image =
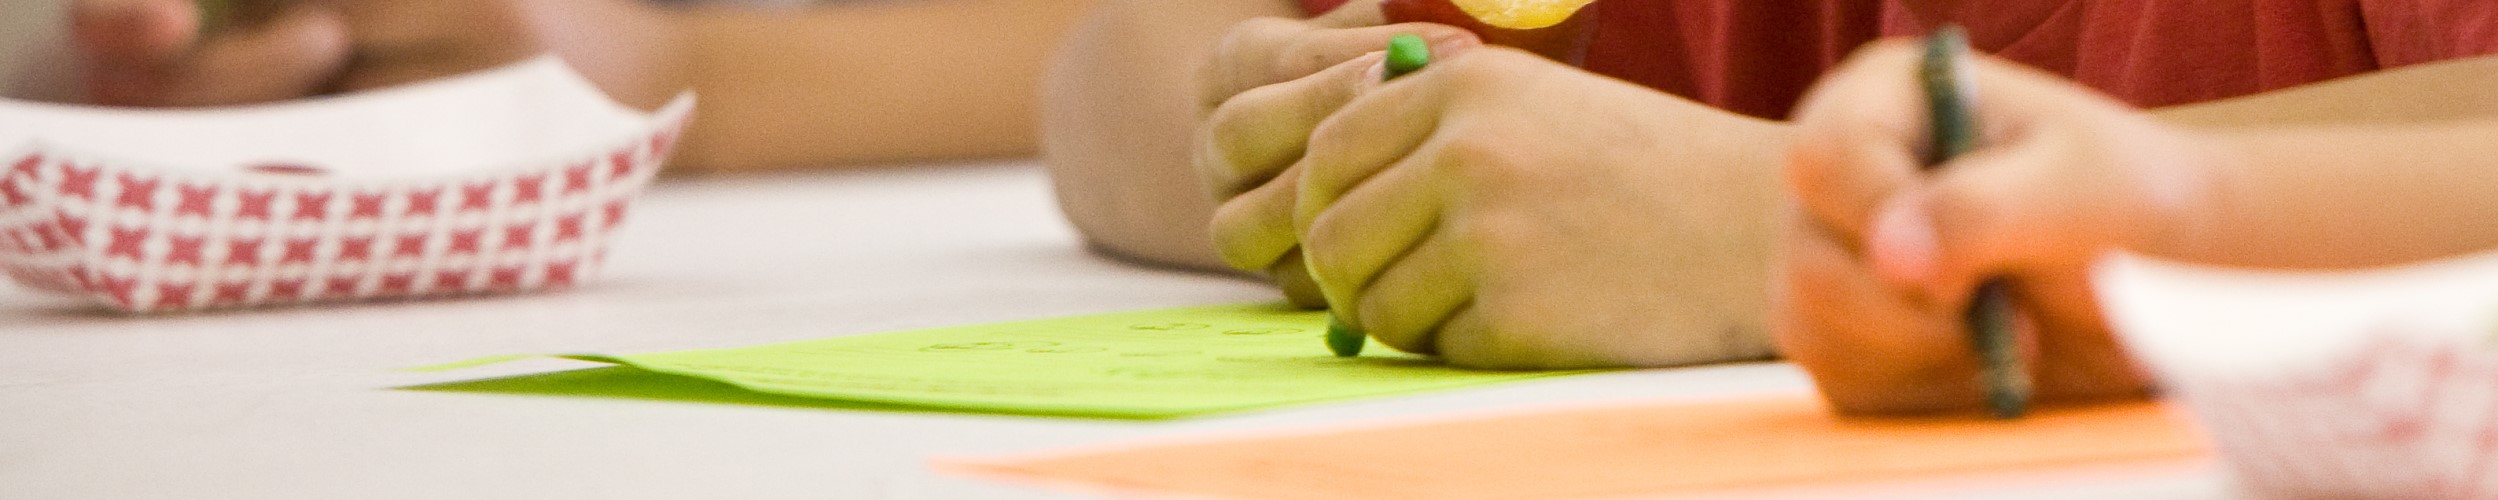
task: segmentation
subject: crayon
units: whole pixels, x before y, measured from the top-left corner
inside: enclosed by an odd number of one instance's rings
[[[2025,415],[2033,390],[2029,371],[2017,350],[2010,284],[2001,278],[1988,278],[1978,287],[1964,316],[1974,349],[1981,363],[1980,381],[1986,392],[1985,405],[1996,418],[2009,419]],[[1962,64],[1969,50],[1964,32],[1957,26],[1945,26],[1927,39],[1918,74],[1930,108],[1933,157],[1927,168],[1935,168],[1976,147],[1978,131],[1969,100],[1975,89]]]

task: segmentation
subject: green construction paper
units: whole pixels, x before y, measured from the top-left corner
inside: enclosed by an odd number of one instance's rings
[[[626,366],[609,366],[488,379],[452,382],[406,387],[401,389],[413,391],[593,397],[623,399],[804,408],[885,411],[928,411],[924,408],[762,393],[712,380],[659,373]]]
[[[1325,348],[1326,312],[1263,304],[1182,308],[848,336],[750,347],[626,355],[566,355],[561,357],[629,366],[647,371],[715,381],[757,393],[948,411],[1145,419],[1181,417],[1347,398],[1387,395],[1518,380],[1576,372],[1481,371],[1447,367],[1435,359],[1398,353],[1336,358]],[[552,389],[507,380],[503,385],[481,382],[420,387],[429,390],[607,395],[670,392],[643,399],[720,400],[717,394],[687,397],[685,386],[619,391],[560,384]],[[474,360],[428,368],[441,369],[482,365]]]

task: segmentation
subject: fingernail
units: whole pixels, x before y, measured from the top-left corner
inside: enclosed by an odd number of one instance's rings
[[[1925,284],[1935,276],[1939,254],[1939,245],[1932,221],[1920,203],[1908,196],[1901,196],[1888,203],[1877,213],[1873,224],[1867,235],[1867,251],[1876,275],[1895,285],[1914,285]]]

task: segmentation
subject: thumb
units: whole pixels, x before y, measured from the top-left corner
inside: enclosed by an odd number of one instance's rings
[[[2092,204],[2074,202],[2089,195],[2084,185],[2058,189],[2024,157],[2045,155],[2032,152],[2046,148],[2022,147],[1982,151],[1946,165],[1944,173],[1925,185],[1905,190],[1881,203],[1863,241],[1871,267],[1882,280],[1897,288],[1915,291],[1933,304],[1963,306],[1978,285],[1996,276],[2019,272],[2028,266],[2059,260],[2071,255],[2092,253],[2090,247],[2100,244],[2098,225],[2114,221],[2097,220]]]
[[[2117,183],[2105,183],[2117,175],[2097,175],[2113,165],[2076,163],[2074,150],[2087,145],[2069,145],[2068,135],[2047,135],[2006,148],[1980,151],[1946,164],[1938,178],[1883,202],[1866,237],[1866,254],[1875,272],[1892,285],[1917,291],[1939,305],[1961,305],[1983,280],[2000,275],[2019,275],[2061,265],[2081,265],[2105,250],[2137,239],[2143,227],[2157,227],[2152,212],[2131,209],[2136,193]]]

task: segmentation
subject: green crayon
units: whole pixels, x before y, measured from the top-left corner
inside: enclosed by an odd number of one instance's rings
[[[2033,389],[2029,371],[2017,351],[2010,283],[2002,278],[1988,278],[1977,288],[1965,317],[1974,349],[1981,362],[1981,383],[1986,391],[1986,405],[1995,418],[2018,418],[2027,412]],[[1969,51],[1965,33],[1957,26],[1946,26],[1927,38],[1919,75],[1930,108],[1933,158],[1927,168],[1934,168],[1976,147],[1979,132],[1970,105],[1973,84],[1960,63]]]
[[[1398,34],[1390,40],[1386,54],[1384,78],[1390,80],[1421,69],[1429,64],[1431,56],[1430,49],[1427,41],[1416,34]]]
[[[1421,69],[1429,64],[1431,55],[1428,42],[1416,34],[1397,34],[1389,42],[1384,63],[1383,78],[1391,80]],[[1351,357],[1359,355],[1367,342],[1367,334],[1332,313],[1329,317],[1326,342],[1331,352],[1340,357]]]

